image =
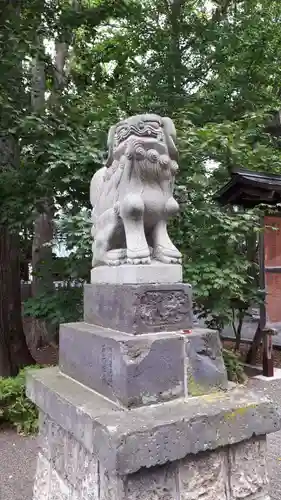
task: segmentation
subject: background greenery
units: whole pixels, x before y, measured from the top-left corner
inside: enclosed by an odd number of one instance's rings
[[[6,249],[8,238],[21,263],[22,276],[26,276],[27,265],[32,264],[35,279],[31,298],[24,306],[25,314],[56,325],[61,321],[77,320],[81,314],[81,287],[73,287],[73,281],[80,283],[89,277],[91,246],[89,235],[89,183],[92,175],[102,164],[105,155],[106,137],[109,126],[120,118],[138,112],[151,111],[171,116],[177,126],[180,167],[176,188],[181,207],[180,217],[171,224],[171,233],[184,254],[184,278],[193,285],[196,312],[221,331],[226,324],[232,324],[238,339],[248,306],[261,300],[258,284],[257,243],[260,214],[256,211],[235,211],[230,208],[220,208],[213,199],[214,192],[228,179],[233,166],[268,172],[280,172],[280,141],[264,129],[272,113],[280,107],[281,3],[277,0],[222,0],[216,1],[194,0],[80,0],[1,2],[0,73],[0,157],[6,159],[0,161],[0,267],[3,271],[2,280],[14,284],[8,290],[18,290],[20,285],[19,269],[8,264]],[[7,300],[3,306],[0,324],[0,350],[9,343],[9,356],[0,356],[0,375],[15,374],[26,362],[15,355],[14,346],[23,335],[19,317],[16,326],[10,327]],[[57,241],[65,243],[69,257],[61,259],[54,258],[53,247]],[[54,291],[53,282],[59,278],[65,283],[62,288]],[[9,294],[14,311],[20,309]]]

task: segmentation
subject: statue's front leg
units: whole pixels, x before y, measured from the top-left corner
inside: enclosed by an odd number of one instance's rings
[[[123,221],[126,236],[127,256],[127,262],[132,264],[149,263],[150,261],[150,251],[145,236],[143,216],[144,216],[144,204],[140,195],[132,193],[130,193],[120,203],[120,215]]]
[[[152,235],[153,239],[154,255],[155,259],[165,263],[181,263],[182,256],[181,254],[172,242],[168,234],[167,227],[167,221],[169,217],[175,215],[178,211],[179,207],[175,199],[171,197],[166,204],[165,211],[163,214],[163,218],[155,225]]]

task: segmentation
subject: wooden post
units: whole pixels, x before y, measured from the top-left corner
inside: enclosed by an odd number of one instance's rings
[[[273,350],[272,333],[274,333],[270,330],[264,330],[263,337],[263,375],[267,377],[273,377],[274,375],[274,365]]]
[[[270,330],[266,330],[266,295],[264,300],[260,306],[260,328],[263,334],[263,357],[262,355],[263,375],[269,377],[273,376],[274,369],[273,366],[273,357],[272,340],[272,336]],[[265,253],[264,230],[264,219],[262,216],[261,221],[261,230],[259,238],[259,256],[260,278],[260,289],[265,292],[266,285],[265,282]]]

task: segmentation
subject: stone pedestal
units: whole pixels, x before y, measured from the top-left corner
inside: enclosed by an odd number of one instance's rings
[[[113,329],[131,334],[156,333],[163,331],[171,331],[173,332],[192,327],[192,306],[191,289],[190,285],[181,283],[171,284],[107,284],[99,283],[97,284],[85,285],[84,292],[84,318],[85,322]]]
[[[105,283],[101,280],[85,287],[84,322],[61,325],[59,367],[29,372],[27,383],[27,394],[40,408],[40,449],[38,458],[33,500],[268,500],[266,462],[266,434],[281,429],[280,415],[274,405],[242,388],[229,387],[222,357],[220,341],[215,331],[194,328],[190,333],[192,325],[192,302],[190,286],[181,283],[153,282],[140,284],[112,282]]]

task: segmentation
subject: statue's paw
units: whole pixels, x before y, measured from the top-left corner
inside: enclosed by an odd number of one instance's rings
[[[157,254],[156,256],[155,254],[155,259],[163,263],[168,264],[174,263],[173,260],[172,258],[171,260],[171,257],[166,256],[162,254],[162,255]]]
[[[124,264],[126,261],[126,250],[124,249],[117,249],[113,250],[107,251],[104,261],[105,264],[111,266],[118,266]]]
[[[120,260],[106,260],[106,264],[110,266],[118,266],[124,263],[124,261]]]
[[[146,264],[150,264],[151,262],[151,258],[149,257],[145,257],[147,258],[133,258],[135,259],[129,258],[127,259],[127,263],[130,264],[135,265]]]
[[[140,263],[143,264],[150,264],[151,262],[151,257],[146,257],[148,258],[142,258]]]
[[[171,258],[171,263],[178,264],[182,264],[182,258]]]
[[[134,250],[127,249],[127,263],[130,264],[136,265],[143,264],[150,264],[151,260],[151,254],[150,249],[147,247],[142,249]]]
[[[180,252],[175,248],[177,247],[167,248],[163,247],[159,245],[155,250],[154,253],[154,258],[159,261],[164,263],[171,264],[181,264],[182,262],[182,256]]]

